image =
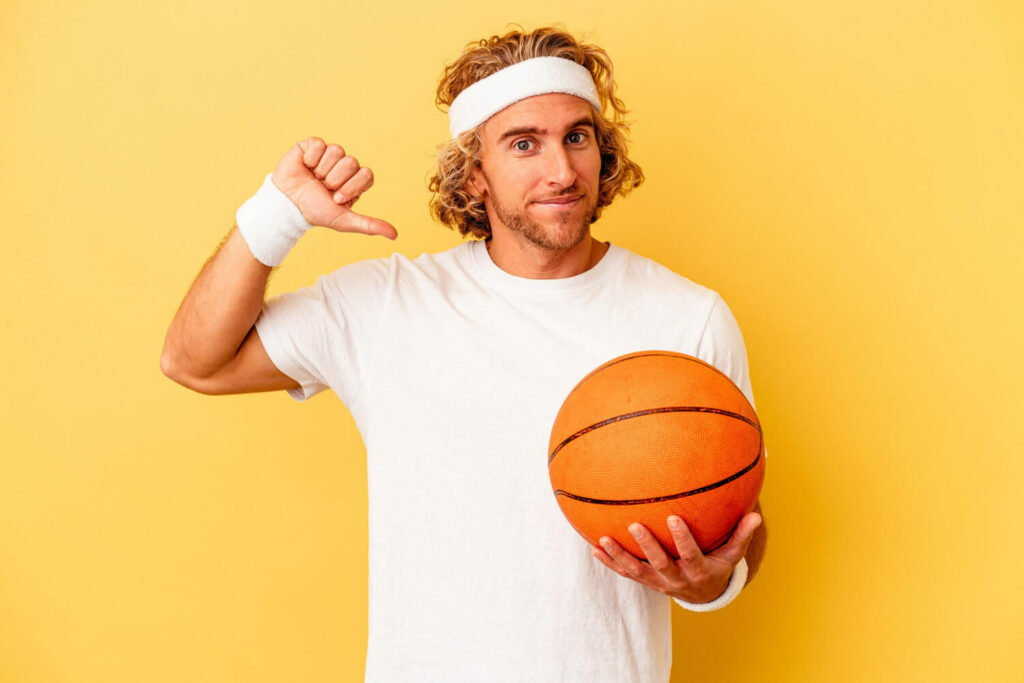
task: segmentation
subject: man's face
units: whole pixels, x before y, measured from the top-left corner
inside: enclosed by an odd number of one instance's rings
[[[473,171],[472,185],[484,199],[493,235],[497,236],[503,232],[545,249],[564,250],[576,245],[587,236],[597,203],[601,159],[593,121],[594,111],[587,101],[569,94],[551,93],[531,97],[513,104],[491,117],[482,128],[481,166]]]

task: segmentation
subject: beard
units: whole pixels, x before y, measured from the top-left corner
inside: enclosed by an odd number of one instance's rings
[[[544,249],[555,250],[566,250],[580,243],[589,234],[589,226],[596,218],[595,213],[597,198],[588,194],[581,198],[583,213],[577,213],[581,207],[575,207],[561,211],[554,212],[551,217],[558,224],[554,227],[540,224],[529,216],[526,208],[517,209],[505,205],[492,193],[493,208],[497,216],[506,227],[532,244]],[[571,191],[562,194],[568,195],[576,193]]]

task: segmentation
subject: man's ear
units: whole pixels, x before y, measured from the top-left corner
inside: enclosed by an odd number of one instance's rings
[[[466,188],[472,196],[483,197],[488,189],[486,179],[478,163],[472,171],[466,182]]]

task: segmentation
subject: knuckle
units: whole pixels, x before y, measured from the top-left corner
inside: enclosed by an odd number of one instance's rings
[[[342,191],[344,191],[347,196],[353,196],[361,193],[363,189],[356,180],[349,178],[342,186]]]
[[[651,566],[660,572],[664,571],[671,567],[671,563],[665,558],[658,558],[651,561]]]

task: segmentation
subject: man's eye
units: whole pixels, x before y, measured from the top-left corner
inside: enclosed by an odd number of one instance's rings
[[[578,142],[582,142],[583,138],[583,134],[580,132],[574,132],[566,136],[570,139],[570,143]],[[571,138],[576,138],[575,140]]]
[[[515,143],[515,148],[519,151],[528,151],[528,146],[531,142],[528,140],[520,140]]]

